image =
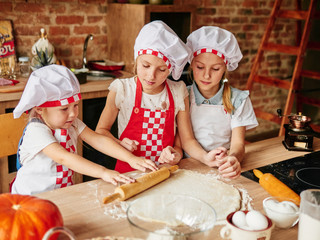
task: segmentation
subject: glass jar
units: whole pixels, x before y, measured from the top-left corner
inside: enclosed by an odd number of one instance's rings
[[[30,71],[30,64],[29,57],[19,57],[19,61],[20,75],[23,77],[29,77]]]
[[[13,55],[8,57],[3,58],[5,57],[0,58],[0,77],[3,77],[9,79],[16,79],[16,67],[17,65],[15,60],[15,56]]]
[[[4,60],[4,58],[0,57],[0,77],[4,77],[5,75]]]

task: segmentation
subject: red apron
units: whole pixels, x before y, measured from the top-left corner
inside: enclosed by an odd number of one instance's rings
[[[168,146],[173,146],[174,140],[174,125],[175,113],[173,96],[166,81],[166,87],[169,99],[169,110],[155,110],[153,111],[149,109],[141,108],[142,90],[142,86],[140,81],[137,77],[137,84],[135,101],[135,105],[132,111],[130,119],[127,126],[124,130],[120,137],[120,141],[127,137],[132,140],[136,140],[140,143],[137,148],[133,153],[134,155],[146,158],[156,162],[160,156],[162,150]],[[135,170],[136,169],[131,168],[129,164],[118,159],[114,170],[123,173]]]

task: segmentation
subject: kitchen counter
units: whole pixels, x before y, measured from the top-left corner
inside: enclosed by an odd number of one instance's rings
[[[111,184],[107,183],[99,179],[79,184],[69,187],[39,194],[36,196],[53,201],[59,208],[63,216],[65,226],[71,230],[75,234],[78,239],[86,239],[95,237],[112,236],[122,236],[127,237],[132,235],[128,221],[124,218],[117,220],[105,214],[101,201],[108,193],[112,193],[116,187]],[[253,143],[246,145],[246,156],[242,164],[243,168],[242,171],[245,171],[272,163],[299,156],[306,154],[308,152],[289,151],[284,148],[281,142],[284,137],[277,137]],[[239,179],[228,181],[229,183],[247,190],[252,199],[251,203],[254,209],[262,211],[262,200],[270,195],[258,184],[240,175]],[[279,240],[297,239],[298,224],[294,227],[289,229],[282,229],[274,228],[271,239]],[[185,169],[191,169],[202,173],[206,173],[213,170],[212,169],[191,158],[181,160],[179,164],[180,168]],[[213,239],[221,239],[219,235],[221,226],[215,226]],[[314,139],[314,150],[320,150],[320,139]],[[59,239],[67,239],[61,236]]]
[[[4,114],[6,109],[13,108],[16,106],[20,99],[28,78],[18,78],[19,83],[13,86],[0,86],[0,114]],[[90,99],[95,98],[106,97],[108,93],[108,88],[110,84],[113,80],[112,78],[101,78],[96,78],[92,77],[88,76],[89,80],[85,83],[80,85],[80,89],[83,99]],[[120,71],[122,75],[121,77],[127,77],[132,76],[132,74],[124,71]],[[98,80],[92,80],[96,79]],[[82,115],[79,116],[82,117]]]

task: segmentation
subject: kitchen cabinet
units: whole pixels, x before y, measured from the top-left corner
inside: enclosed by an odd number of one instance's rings
[[[129,72],[133,72],[134,60],[134,45],[136,37],[143,26],[147,23],[154,20],[162,20],[172,28],[183,41],[185,41],[187,37],[195,27],[195,14],[196,7],[191,5],[161,5],[139,4],[127,4],[112,3],[108,4],[107,22],[108,50],[108,58],[118,62],[123,61],[125,64],[125,71]]]
[[[83,121],[90,129],[95,130],[106,102],[106,96],[101,98],[97,98],[87,99],[83,100],[83,111],[82,118],[83,116]],[[95,149],[88,144],[83,141],[82,152],[83,157],[93,162],[103,166],[109,169],[114,169],[115,167],[116,161],[113,157],[106,155]],[[118,138],[117,121],[116,120],[111,129],[111,133]],[[83,175],[83,181],[87,181],[95,179],[95,178],[85,175]]]

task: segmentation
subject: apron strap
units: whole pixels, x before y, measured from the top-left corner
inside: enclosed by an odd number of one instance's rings
[[[142,92],[142,85],[138,77],[137,76],[136,92],[135,103],[135,107],[139,107],[138,108],[141,106]]]
[[[20,139],[18,144],[18,148],[16,156],[16,167],[18,171],[22,166],[21,162],[20,161],[20,157],[19,150],[21,145],[23,141],[23,138],[25,134],[26,130],[28,126],[31,122],[38,122],[42,123],[40,119],[36,118],[32,118],[27,124],[23,131],[23,133]]]
[[[168,85],[167,81],[166,80],[166,85],[169,101],[169,109],[172,110],[172,108],[174,113],[174,105],[175,107],[173,96]]]
[[[142,92],[142,85],[138,77],[137,78],[137,83],[136,92],[135,103],[135,107],[141,108]],[[167,91],[169,100],[169,109],[174,109],[174,101],[173,96],[168,85],[167,81],[165,81]]]

